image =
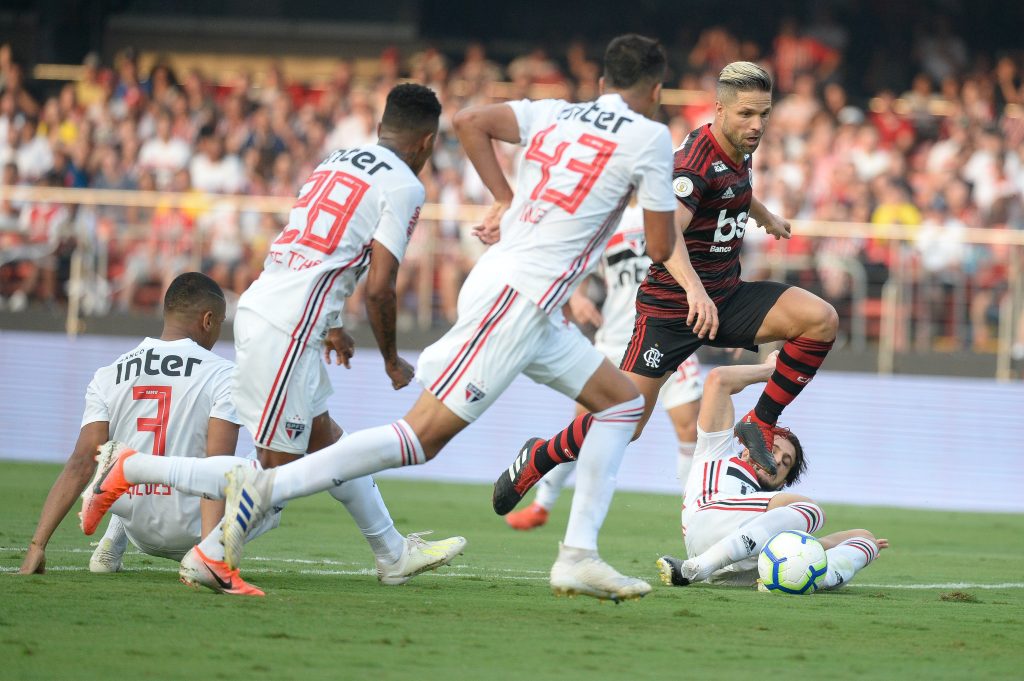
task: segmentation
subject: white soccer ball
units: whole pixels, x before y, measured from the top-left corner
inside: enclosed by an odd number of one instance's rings
[[[818,540],[806,533],[793,530],[788,530],[779,533],[770,539],[761,550],[758,560],[758,570],[762,585],[770,591],[778,591],[790,594],[804,594],[813,592],[817,587],[819,580],[827,573],[828,564],[826,552]]]

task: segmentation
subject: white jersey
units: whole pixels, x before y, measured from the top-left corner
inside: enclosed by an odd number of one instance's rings
[[[740,458],[742,449],[732,430],[708,433],[698,427],[698,437],[691,470],[687,481],[685,493],[685,506],[682,513],[684,527],[688,525],[693,515],[706,510],[714,510],[763,512],[771,498],[777,491],[762,488],[753,466]]]
[[[583,278],[597,266],[602,251],[635,190],[640,208],[655,211],[674,211],[676,202],[671,185],[673,158],[671,137],[667,127],[631,110],[618,94],[607,94],[590,103],[572,104],[561,100],[519,101],[509,103],[520,127],[520,143],[526,146],[518,172],[513,203],[502,220],[500,241],[482,256],[477,265],[500,271],[506,283],[550,314],[560,308]]]
[[[271,246],[261,275],[239,298],[239,308],[251,310],[302,343],[323,338],[328,328],[342,326],[340,317],[345,301],[368,266],[372,241],[377,240],[400,261],[404,254],[425,198],[424,188],[410,168],[391,151],[377,144],[333,152],[317,167],[304,184],[290,213],[288,224]]]
[[[626,208],[615,232],[605,247],[600,263],[600,272],[606,292],[601,311],[603,321],[595,336],[595,344],[604,347],[620,347],[624,350],[628,344],[634,330],[636,292],[645,277],[652,260],[646,255],[646,244],[643,223],[643,211],[637,204]]]
[[[145,338],[137,348],[121,356],[112,364],[97,370],[87,389],[82,425],[103,421],[109,422],[109,438],[123,442],[133,449],[157,455],[206,457],[208,421],[212,417],[239,424],[230,396],[233,363],[187,339],[173,341]],[[199,513],[199,498],[178,493],[167,485],[136,485],[127,492],[133,497],[133,515],[125,527],[133,540],[154,549],[178,541],[183,531]]]

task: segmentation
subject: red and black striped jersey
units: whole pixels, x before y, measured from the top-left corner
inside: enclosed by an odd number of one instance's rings
[[[694,216],[683,235],[690,261],[710,298],[718,305],[728,298],[740,282],[740,251],[752,198],[752,173],[750,155],[746,156],[742,165],[736,165],[720,147],[708,124],[691,132],[674,154],[673,187],[676,197]],[[637,295],[637,311],[653,317],[678,317],[689,313],[685,292],[663,265],[653,264]]]

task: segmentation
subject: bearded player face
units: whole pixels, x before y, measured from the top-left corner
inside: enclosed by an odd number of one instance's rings
[[[752,154],[756,149],[765,130],[771,109],[771,93],[754,89],[753,91],[734,91],[727,94],[716,102],[716,115],[723,134],[732,146],[742,154]]]

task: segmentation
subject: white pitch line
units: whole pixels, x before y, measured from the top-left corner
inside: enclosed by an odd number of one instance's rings
[[[998,583],[994,584],[974,583],[899,584],[850,583],[843,588],[862,588],[920,590],[959,589],[1001,590],[1024,588],[1024,583]],[[433,577],[444,578],[468,578],[491,579],[506,581],[547,581],[547,576],[510,575],[476,572],[466,572],[468,566],[443,566],[448,570],[459,570],[457,574],[450,571],[433,572]],[[289,571],[297,574],[321,576],[372,576],[376,574],[375,570],[365,568],[350,570],[308,569]],[[178,571],[174,567],[139,566],[122,568],[124,573],[141,572],[174,573]],[[49,566],[46,571],[59,572],[85,572],[89,569],[84,566]],[[11,567],[0,567],[0,573],[14,573],[19,568]],[[257,570],[256,574],[262,573],[284,574],[276,570]]]
[[[437,577],[476,578],[490,578],[504,580],[520,580],[541,581],[547,579],[547,570],[520,570],[501,568],[486,572],[469,572],[473,567],[466,565],[448,565],[445,572],[434,573]],[[991,590],[1024,588],[1024,583],[1015,582],[995,583],[976,583],[958,582],[923,584],[889,584],[852,582],[843,587],[913,590],[952,589],[972,589]],[[355,566],[363,563],[351,561],[277,558],[261,556],[247,556],[247,561],[308,565]],[[300,574],[334,576],[365,576],[377,574],[374,569],[360,568],[348,570],[314,569],[303,569],[291,571]],[[176,567],[142,566],[124,567],[124,572],[177,572]],[[47,571],[85,572],[89,568],[82,566],[50,566]],[[92,553],[91,549],[72,548],[50,549],[48,553]],[[0,552],[24,552],[24,547],[0,547]],[[13,567],[0,567],[0,573],[10,573],[18,571]],[[129,555],[143,556],[147,554],[133,551]],[[280,572],[270,569],[264,569],[260,571],[275,573]]]

